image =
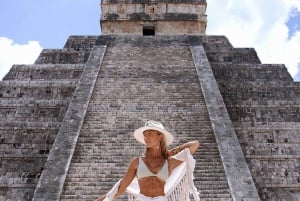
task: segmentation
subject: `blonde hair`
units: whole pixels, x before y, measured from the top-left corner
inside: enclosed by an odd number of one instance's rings
[[[163,137],[163,139],[160,143],[161,154],[166,160],[168,157],[168,147],[166,143],[165,137]]]
[[[163,139],[164,140],[160,141],[160,143],[161,157],[162,155],[164,159],[168,159],[168,146],[166,142],[164,134],[160,132],[161,135],[163,135]],[[148,149],[150,148],[146,148],[145,155],[147,155]]]

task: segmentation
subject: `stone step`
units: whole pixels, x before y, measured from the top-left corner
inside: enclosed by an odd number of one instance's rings
[[[100,188],[102,188],[107,185],[111,185],[108,183],[104,183],[101,183],[101,185],[92,184],[89,186],[69,186],[65,186],[64,191],[65,192],[64,195],[89,194],[94,194],[94,196],[99,189]],[[198,189],[199,192],[201,197],[210,197],[215,198],[221,195],[226,196],[224,197],[230,198],[230,196],[229,191],[220,189],[212,189],[204,190]],[[76,193],[77,192],[79,193]]]
[[[76,152],[83,155],[90,155],[94,156],[99,155],[103,155],[103,147],[99,146],[97,146],[97,141],[94,141],[94,144],[90,143],[83,143],[79,145],[77,145],[77,149],[83,151],[81,152]],[[139,145],[130,145],[133,141],[135,139],[125,140],[121,142],[116,142],[119,140],[117,139],[106,139],[108,140],[100,141],[98,138],[99,142],[100,142],[104,144],[113,145],[114,143],[118,143],[118,145],[123,146],[121,145],[126,146],[130,148],[134,147],[135,148],[141,148],[141,146]],[[210,152],[218,152],[218,148],[215,142],[211,143],[206,143],[204,142],[200,145],[202,149],[197,150],[196,155],[199,154],[199,155],[204,153],[203,152],[209,153]],[[111,148],[112,151],[116,151],[119,149],[117,148]],[[192,138],[190,139],[194,139],[196,138]]]
[[[75,152],[76,157],[83,159],[86,157],[86,158],[90,157],[95,158],[99,158],[97,157],[103,156],[103,151],[108,149],[112,151],[116,151],[116,154],[113,154],[109,156],[112,158],[117,157],[119,158],[129,153],[119,154],[117,154],[118,149],[110,149],[106,147],[98,151],[89,149],[86,149],[86,151],[82,149],[76,149],[79,150]],[[219,153],[217,149],[213,150],[215,149],[210,148],[210,149],[203,150],[196,153],[195,156],[200,157],[196,159],[202,160],[200,159],[206,159],[208,158],[202,155],[211,155],[218,156],[218,152]],[[122,147],[124,150],[129,152],[134,146],[126,145],[122,146],[122,144],[119,144],[119,147]],[[202,149],[204,149],[203,146]],[[89,152],[91,153],[86,153]],[[112,144],[111,146],[113,146]],[[139,148],[138,146],[137,148]],[[140,148],[139,150],[141,150]],[[201,157],[202,156],[204,157]]]
[[[85,151],[81,149],[80,151],[76,151],[75,155],[73,156],[76,156],[76,159],[74,157],[74,160],[82,160],[95,159],[95,160],[100,159],[100,160],[103,159],[103,152],[106,151],[118,151],[117,149],[113,150],[114,149],[107,149],[103,151],[97,153],[92,151],[90,151],[92,153],[85,153]],[[215,160],[220,161],[220,159],[212,159],[208,157],[200,157],[205,154],[206,155],[213,156],[215,157],[219,155],[218,152],[219,151],[214,151],[207,150],[200,152],[194,156],[198,156],[197,161],[202,162],[202,161],[209,162],[208,160]],[[110,158],[117,160],[123,157],[128,155],[128,153],[120,154],[120,153],[116,155],[111,155]],[[130,147],[127,148],[123,150],[130,152]],[[90,150],[88,148],[87,151],[89,151]],[[205,165],[204,163],[203,165]]]
[[[0,84],[0,98],[13,98],[15,99],[19,98],[20,100],[24,99],[31,100],[36,99],[34,100],[57,99],[70,99],[72,96],[76,86],[77,82],[75,81],[2,81]]]
[[[288,87],[294,85],[291,76],[288,74],[285,66],[281,64],[238,64],[234,65],[226,63],[214,63],[213,68],[217,72],[217,77],[222,74],[222,79],[219,79],[219,81],[232,80],[236,80],[238,81],[242,79],[244,80],[246,87],[249,83],[253,83],[253,88],[260,88],[261,83],[266,83],[264,84],[271,86],[269,87],[274,87],[274,83],[280,87]],[[247,73],[245,73],[245,69],[247,69]],[[269,79],[266,81],[266,77]],[[236,84],[240,84],[237,81]]]
[[[91,160],[91,161],[95,162],[103,160],[104,158],[102,155],[76,155],[76,158],[74,158],[74,162],[82,162]],[[197,156],[197,162],[203,166],[203,167],[206,166],[214,165],[214,166],[220,162],[222,160],[218,159],[209,159],[208,157],[200,159],[201,155],[195,155],[196,158]],[[123,156],[114,155],[116,156],[106,157],[105,156],[105,159],[109,159],[115,161],[121,160],[124,159],[124,154]],[[208,155],[211,157],[217,157],[220,155],[216,154],[210,154],[210,153],[206,155]],[[128,154],[125,155],[128,156]],[[126,152],[128,152],[127,150]],[[204,154],[206,154],[205,152]]]
[[[38,129],[36,130],[43,128],[56,129],[60,127],[61,122],[33,122],[15,121],[4,121],[0,122],[0,130],[4,130],[13,128],[32,129]]]
[[[87,61],[90,54],[91,50],[80,50],[82,51],[63,49],[43,49],[38,58],[35,62],[35,64],[50,64],[48,63],[55,64],[85,64]]]
[[[92,163],[86,162],[88,163],[80,162],[81,163],[72,162],[72,165],[69,170],[71,171],[78,168],[78,169],[82,170],[89,169],[87,170],[93,169],[97,170],[98,169],[103,170],[107,167],[108,170],[110,170],[110,165],[108,160],[104,165],[103,162],[98,162],[100,163],[94,162],[96,163]],[[223,173],[225,174],[224,171],[223,167],[219,166],[214,169],[198,169],[197,172],[200,173],[204,174],[212,172],[214,172],[218,174]],[[199,165],[197,162],[196,165]],[[196,159],[197,161],[199,160],[197,159]],[[128,163],[129,165],[129,160]]]
[[[176,140],[172,147],[191,140],[200,139],[201,147],[194,156],[197,161],[195,171],[195,183],[200,192],[208,199],[230,199],[230,195],[226,177],[219,153],[198,79],[187,40],[174,41],[158,41],[156,37],[144,39],[138,42],[129,37],[115,40],[108,46],[87,112],[68,173],[62,195],[60,200],[67,200],[94,199],[109,190],[124,174],[132,158],[144,154],[144,148],[136,142],[132,136],[133,131],[144,123],[146,119],[157,119],[163,122],[167,122],[170,132],[174,133]],[[162,43],[169,44],[162,47]]]
[[[75,86],[77,85],[77,81],[70,81],[66,80],[60,81],[33,81],[29,80],[31,81],[24,80],[26,81],[14,80],[9,80],[7,81],[1,81],[0,84],[1,89],[4,87],[8,86],[21,87],[54,87]]]
[[[99,36],[97,35],[92,35],[94,36],[88,35],[72,35],[71,37],[70,35],[67,41],[64,46],[64,49],[72,49],[78,51],[87,50],[91,50],[94,46]]]
[[[83,125],[83,129],[98,129],[105,128],[106,125],[100,124],[98,124],[103,122],[95,121],[85,121],[87,122]],[[204,131],[204,128],[206,131],[209,127],[211,130],[211,125],[202,126],[196,125],[194,128],[194,129],[198,127],[199,130]],[[188,124],[187,124],[183,127],[185,127],[189,128]],[[122,128],[118,131],[123,130],[126,128]],[[133,129],[131,129],[130,132],[133,132]],[[114,132],[117,133],[115,130]],[[200,121],[199,124],[201,124]],[[105,116],[104,114],[103,116]],[[188,114],[187,116],[189,116]],[[114,131],[110,131],[112,132]]]
[[[68,191],[69,190],[65,189],[66,193],[60,197],[64,200],[67,199],[73,199],[78,200],[82,199],[85,200],[89,198],[90,199],[96,199],[102,194],[97,194],[97,191],[99,187],[97,188],[98,187],[95,188],[90,190],[84,189],[76,189]],[[231,196],[229,192],[215,190],[211,190],[211,191],[203,193],[204,192],[200,192],[200,200],[216,200],[220,201],[225,199],[223,198],[230,200]],[[122,199],[115,199],[117,200],[121,200],[126,199],[123,201],[127,200],[126,197],[126,195],[125,195],[121,197],[125,197]]]
[[[128,165],[128,163],[111,163],[111,165],[122,166],[123,166],[123,168],[118,170],[112,170],[108,165],[107,167],[108,163],[106,166],[103,165],[102,169],[98,169],[90,170],[91,169],[83,170],[78,170],[70,169],[69,173],[71,177],[71,175],[75,178],[80,177],[78,178],[85,177],[91,177],[91,175],[97,175],[100,179],[102,176],[103,172],[107,172],[110,174],[114,173],[118,174],[118,178],[122,178],[124,173],[125,172]],[[221,167],[220,165],[213,167],[215,166],[200,166],[196,165],[195,175],[201,176],[201,178],[198,178],[201,180],[202,176],[205,177],[216,177],[225,176],[225,173],[221,171]],[[205,169],[208,168],[212,170],[203,173],[201,170],[201,169]],[[93,173],[92,174],[89,172],[93,171]],[[110,176],[106,176],[106,178],[108,177]],[[105,162],[104,160],[103,163]]]
[[[84,64],[35,64],[33,65],[13,65],[9,72],[8,73],[3,79],[4,81],[13,80],[23,80],[21,81],[30,80],[64,80],[78,80],[80,77],[85,66]]]
[[[85,178],[79,177],[81,178],[75,177],[74,179],[70,180],[69,179],[67,180],[66,181],[70,187],[71,187],[75,186],[80,188],[82,186],[87,188],[93,186],[101,186],[103,185],[101,180],[99,176],[98,179],[96,174],[95,177],[91,178]],[[217,189],[222,189],[227,186],[227,180],[215,179],[218,177],[209,177],[208,180],[202,181],[197,181],[195,182],[201,186],[198,188],[202,189],[207,188],[216,190]],[[113,180],[117,178],[113,177],[111,179]]]
[[[109,132],[104,128],[105,124],[104,126],[103,124],[103,128],[93,128],[89,129],[85,124],[82,130],[82,134],[81,136],[83,137],[80,142],[85,146],[89,146],[93,147],[98,145],[97,144],[92,142],[113,142],[115,139],[107,137],[107,139],[100,139],[102,138],[108,134],[111,136],[115,135],[115,137],[119,136],[117,135],[125,129],[114,129],[114,131],[109,131]],[[184,130],[184,133],[182,131],[180,135],[185,134],[184,139],[191,139],[196,138],[201,141],[200,142],[200,146],[210,146],[214,144],[215,144],[215,139],[213,136],[213,132],[211,128],[211,126],[207,125],[208,126],[203,127],[202,125],[200,129],[193,128],[195,129]],[[128,141],[132,141],[133,139],[133,130],[131,131],[127,131],[125,132],[129,132],[129,138],[123,140]],[[175,145],[178,144],[177,140],[177,138],[175,143],[169,147],[177,146]],[[191,135],[187,136],[187,134],[188,133]],[[202,134],[200,137],[199,133],[201,133]],[[205,134],[204,136],[203,134],[204,132]]]
[[[44,145],[46,144],[39,144],[31,145],[31,147],[28,147],[24,148],[24,144],[19,144],[13,143],[15,144],[1,144],[0,149],[0,155],[3,157],[9,158],[18,157],[22,158],[22,157],[26,158],[27,157],[47,157],[48,153],[49,154],[52,144]]]
[[[34,101],[25,99],[13,98],[2,98],[0,101],[0,116],[4,118],[9,119],[13,121],[21,121],[23,120],[28,122],[35,121],[42,121],[46,122],[57,121],[62,121],[65,113],[69,102],[68,100],[38,100]]]
[[[83,143],[81,144],[89,146],[92,148],[97,148],[94,146],[103,146],[104,144],[115,143],[118,141],[114,139],[107,139],[101,140],[102,135],[100,135],[97,137],[92,136],[88,139],[81,139],[77,142]],[[194,140],[196,139],[199,140],[201,144],[200,145],[203,149],[203,147],[207,147],[216,146],[215,141],[215,139],[208,139],[204,137],[194,137],[192,136],[184,139],[187,141]],[[127,142],[133,142],[130,140],[124,140],[124,141],[123,145],[126,146],[126,143]],[[169,148],[171,148],[175,147],[175,143],[174,145]],[[137,145],[136,145],[135,147],[141,147]],[[128,143],[127,146],[130,146]],[[88,134],[85,135],[88,136]],[[101,147],[102,149],[104,148],[102,147]],[[176,144],[177,146],[177,143]]]
[[[101,177],[101,173],[95,174],[98,172],[95,170],[90,169],[92,170],[89,171],[93,171],[93,174],[88,175],[86,174],[75,174],[70,171],[70,174],[72,174],[72,177],[68,177],[65,181],[69,183],[68,184],[74,183],[74,185],[84,185],[88,186],[91,183],[99,183]],[[218,172],[210,173],[202,173],[197,172],[197,174],[200,178],[200,180],[194,180],[198,183],[202,185],[216,185],[214,184],[223,185],[227,185],[227,181],[221,180],[212,180],[214,179],[205,180],[202,178],[209,178],[209,177],[213,178],[213,176],[216,177],[223,177],[225,176],[224,173],[216,173]],[[216,187],[218,186],[214,187],[212,188],[218,188]]]
[[[45,100],[27,99],[23,99],[5,98],[0,98],[0,102],[1,108],[5,108],[5,107],[9,108],[14,107],[20,107],[24,106],[28,107],[33,106],[45,107],[52,106],[52,107],[59,106],[63,106],[68,105],[69,101],[65,100]]]
[[[57,133],[58,129],[56,128],[51,128],[47,129],[43,128],[33,129],[28,129],[24,128],[20,127],[22,128],[18,128],[10,129],[12,128],[1,129],[0,140],[1,144],[15,144],[15,146],[18,146],[22,144],[28,145],[33,144],[43,144],[47,143],[51,144],[53,143]]]
[[[86,117],[86,118],[90,118],[92,120],[100,120],[99,117],[100,114],[112,114],[116,112],[116,111],[120,111],[120,113],[125,113],[126,110],[127,114],[131,112],[135,112],[144,111],[149,113],[160,112],[167,112],[169,113],[174,112],[178,113],[178,117],[177,118],[183,117],[189,115],[194,109],[194,111],[198,111],[202,113],[206,113],[206,108],[203,106],[197,103],[192,105],[184,104],[186,105],[180,104],[172,104],[171,100],[169,106],[166,102],[162,100],[159,105],[157,104],[151,104],[150,102],[148,106],[144,105],[145,103],[141,101],[139,105],[137,105],[127,104],[124,100],[124,104],[115,104],[114,101],[116,100],[112,100],[109,104],[94,105],[94,107],[89,109],[89,113]],[[209,120],[204,117],[203,116],[200,120],[205,120]],[[148,102],[150,101],[145,101]]]
[[[155,100],[151,94],[146,94],[151,92],[145,92],[145,94],[140,94],[130,95],[122,90],[122,88],[114,88],[115,90],[110,92],[114,93],[116,97],[109,97],[105,96],[102,94],[93,94],[93,98],[97,98],[102,99],[104,104],[108,102],[107,106],[112,105],[115,101],[117,96],[120,98],[124,99],[124,103],[126,104],[126,100],[135,99],[139,101],[136,103],[149,103],[146,105],[141,104],[136,106],[136,107],[140,106],[141,107],[149,107],[150,104],[155,101]],[[198,103],[200,98],[201,100],[202,96],[190,95],[188,96],[183,94],[169,95],[165,95],[166,91],[156,91],[155,93],[159,96],[164,96],[164,98],[161,98],[160,101],[161,103],[165,103],[165,105],[170,107],[173,106],[182,106],[187,105],[187,103],[183,103],[184,100],[187,100],[191,102],[191,104],[195,103],[199,105],[195,105],[197,106],[202,106]],[[182,98],[182,103],[170,98]],[[172,101],[173,102],[178,103],[172,105]],[[170,105],[166,103],[168,103],[169,100]],[[117,105],[115,106],[121,105],[121,103]],[[97,104],[94,105],[97,107]],[[204,107],[203,103],[202,107]]]

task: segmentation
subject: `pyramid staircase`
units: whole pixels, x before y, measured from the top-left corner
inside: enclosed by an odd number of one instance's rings
[[[143,147],[135,141],[132,135],[133,130],[143,125],[147,119],[153,119],[161,121],[175,136],[174,146],[192,140],[197,140],[201,141],[201,147],[195,155],[196,160],[195,183],[201,195],[202,200],[231,200],[228,184],[212,128],[191,54],[188,40],[183,37],[170,37],[166,38],[154,37],[118,37],[113,39],[107,48],[95,86],[80,133],[70,167],[60,199],[65,201],[86,200],[93,200],[109,190],[124,174],[129,163],[136,156],[143,155]]]
[[[65,200],[93,200],[110,189],[114,183],[122,177],[131,159],[144,154],[143,147],[132,138],[133,130],[143,125],[147,119],[160,120],[175,136],[176,140],[172,146],[196,139],[201,142],[201,147],[196,153],[195,183],[201,195],[202,200],[222,201],[233,200],[298,200],[299,196],[299,104],[300,85],[292,80],[284,65],[270,64],[262,64],[253,48],[234,48],[224,36],[157,36],[153,37],[127,36],[71,36],[63,49],[43,50],[34,65],[14,65],[0,84],[0,177],[0,200],[48,201]],[[253,187],[253,180],[258,188]]]
[[[203,201],[228,201],[243,197],[258,201],[258,196],[239,144],[237,140],[217,85],[209,64],[199,36],[157,36],[153,37],[131,36],[71,36],[63,49],[51,50],[43,50],[34,65],[15,65],[0,84],[2,122],[0,123],[1,135],[0,150],[2,154],[0,172],[1,176],[0,191],[0,200],[17,199],[39,201],[70,200],[93,200],[109,190],[124,174],[128,165],[133,158],[144,154],[144,148],[133,139],[132,134],[135,129],[143,125],[146,120],[151,119],[161,121],[175,136],[174,146],[193,140],[200,140],[201,146],[196,155],[195,183]],[[123,195],[119,200],[125,200]]]

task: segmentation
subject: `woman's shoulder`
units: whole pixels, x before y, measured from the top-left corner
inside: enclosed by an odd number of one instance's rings
[[[137,165],[141,157],[135,157],[133,158],[131,163],[137,163]]]
[[[133,158],[129,166],[129,168],[134,168],[135,170],[138,166],[139,162],[139,157],[134,157],[136,158]]]
[[[178,160],[174,158],[170,157],[169,159],[168,157],[168,163],[169,167],[171,170],[179,166],[183,161]]]

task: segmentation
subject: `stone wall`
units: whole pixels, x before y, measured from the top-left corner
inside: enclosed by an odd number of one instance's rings
[[[63,49],[43,49],[39,56],[35,62],[35,64],[82,64],[86,63],[92,49],[96,41],[97,37],[98,36],[70,36],[65,45]]]
[[[197,160],[195,172],[195,183],[201,195],[203,201],[219,200],[228,201],[232,200],[227,180],[210,121],[191,53],[188,39],[184,36],[158,36],[154,37],[132,36],[100,36],[99,38],[107,47],[94,89],[78,139],[77,144],[67,176],[60,200],[67,201],[75,201],[94,200],[102,194],[108,191],[124,174],[131,160],[135,157],[143,155],[144,147],[137,143],[132,134],[135,129],[143,125],[146,119],[153,119],[161,121],[176,137],[175,145],[192,140],[198,139],[201,143],[201,149],[194,155]],[[119,200],[126,200],[122,196]]]
[[[199,34],[205,32],[205,23],[198,23],[196,24],[192,21],[187,21],[179,20],[175,22],[171,22],[166,20],[164,21],[145,21],[137,20],[133,22],[129,21],[115,21],[114,23],[103,21],[102,20],[102,24],[103,34],[109,34],[118,35],[122,32],[122,35],[143,35],[143,27],[154,27],[155,31],[155,35],[170,35]]]
[[[196,184],[208,200],[213,196],[217,199],[231,200],[224,171],[221,167],[220,158],[201,91],[199,86],[194,83],[195,77],[187,40],[179,37],[161,38],[126,37],[117,39],[109,36],[70,36],[63,49],[53,50],[44,50],[34,65],[14,65],[0,84],[0,200],[31,200],[38,181],[45,166],[46,161],[82,74],[91,51],[98,39],[98,45],[111,43],[104,61],[104,66],[98,77],[96,91],[91,101],[91,106],[88,111],[78,149],[75,153],[74,163],[70,170],[72,174],[67,179],[63,195],[64,199],[86,199],[84,192],[93,198],[109,188],[107,184],[113,184],[117,177],[101,177],[107,173],[122,174],[111,168],[126,168],[126,162],[119,162],[119,157],[126,157],[117,151],[112,155],[101,155],[103,148],[107,152],[111,147],[103,147],[106,142],[111,146],[121,138],[125,143],[124,150],[132,150],[132,142],[127,139],[131,131],[148,118],[161,118],[173,132],[183,134],[180,142],[197,137],[204,143],[197,159],[203,164],[208,164],[212,166],[199,165],[196,174]],[[300,196],[300,136],[300,111],[299,106],[300,84],[293,81],[283,64],[262,64],[253,48],[234,48],[225,36],[200,36],[201,40],[228,111],[240,144],[253,178],[262,200],[280,200],[297,201]],[[161,97],[169,97],[169,99],[155,99],[148,90],[155,89]],[[107,187],[95,192],[100,182],[104,182]],[[83,181],[79,178],[85,174],[92,176]],[[96,161],[93,166],[84,161],[92,159]],[[89,175],[92,169],[96,175]],[[74,196],[74,191],[82,194]],[[184,87],[182,83],[187,83],[188,87]],[[206,172],[211,169],[217,172]],[[89,132],[91,127],[96,130]],[[214,154],[215,159],[208,154]],[[98,164],[105,164],[103,168]],[[79,181],[83,183],[77,187]],[[213,187],[222,187],[222,190]],[[140,51],[139,46],[145,51]]]
[[[35,188],[43,170],[49,153],[73,95],[78,81],[85,66],[84,62],[96,40],[97,37],[74,36],[69,38],[63,50],[44,50],[33,65],[14,65],[0,83],[0,171],[0,200],[7,201],[28,201],[32,199]]]
[[[101,6],[102,13],[101,20],[101,26],[102,34],[106,35],[110,34],[125,35],[143,35],[143,27],[148,26],[152,26],[155,30],[155,35],[172,35],[195,34],[197,35],[204,34],[206,29],[206,1],[184,1],[170,2],[163,1],[141,2],[117,1],[113,2],[109,1],[102,1]]]
[[[276,64],[261,64],[254,50],[246,48],[239,49],[233,48],[225,37],[219,36],[208,36],[203,38],[203,42],[217,81],[221,92],[233,123],[253,177],[258,188],[262,200],[288,200],[290,201],[299,200],[300,194],[300,177],[299,173],[300,163],[299,157],[300,151],[300,110],[299,106],[300,88],[299,83],[295,83],[292,79],[284,65]]]

